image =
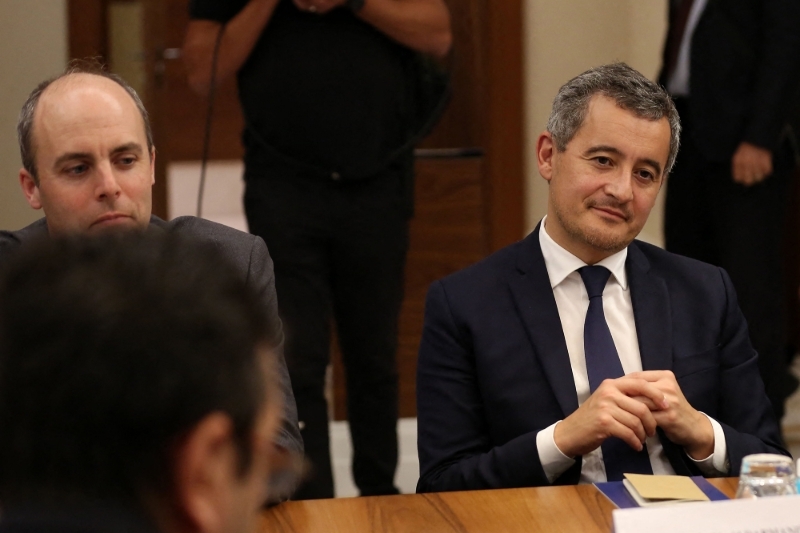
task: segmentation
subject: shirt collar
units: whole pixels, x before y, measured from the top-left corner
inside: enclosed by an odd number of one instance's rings
[[[552,289],[564,281],[570,274],[587,265],[586,263],[559,245],[550,237],[545,228],[547,216],[545,216],[540,223],[539,236],[539,241]],[[600,261],[597,265],[603,266],[609,270],[623,290],[627,290],[627,274],[625,268],[625,264],[627,257],[627,247],[622,250]]]

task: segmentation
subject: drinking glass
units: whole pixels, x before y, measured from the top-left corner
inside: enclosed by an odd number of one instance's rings
[[[796,477],[793,460],[785,456],[774,454],[754,454],[743,457],[736,498],[756,498],[787,495],[797,494]]]

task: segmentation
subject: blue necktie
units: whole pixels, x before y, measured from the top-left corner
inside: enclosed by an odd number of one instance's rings
[[[594,392],[605,379],[615,379],[623,376],[624,372],[604,314],[602,296],[606,284],[611,274],[609,270],[601,266],[588,266],[578,269],[589,295],[589,305],[585,319],[584,338],[585,359],[590,387],[590,392]],[[646,447],[639,453],[623,441],[617,438],[612,437],[605,440],[601,446],[608,481],[622,481],[624,473],[653,474]]]

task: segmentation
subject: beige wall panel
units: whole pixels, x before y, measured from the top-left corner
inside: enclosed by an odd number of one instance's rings
[[[0,34],[0,98],[0,229],[17,229],[40,217],[41,213],[31,209],[24,200],[19,187],[17,177],[21,166],[16,136],[16,124],[19,111],[29,92],[41,81],[63,70],[67,57],[66,0],[1,0],[0,5],[0,19],[3,23],[3,30]]]

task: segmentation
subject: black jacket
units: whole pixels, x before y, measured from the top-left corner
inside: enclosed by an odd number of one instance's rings
[[[708,160],[729,161],[740,142],[745,141],[776,152],[790,125],[797,120],[800,101],[800,0],[709,0],[693,34],[690,58],[690,108],[693,140]],[[676,0],[670,0],[670,24],[674,23]],[[662,72],[660,81],[665,84],[667,74]],[[669,42],[664,50],[665,65]]]

